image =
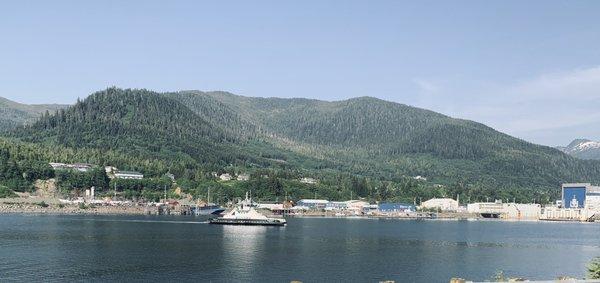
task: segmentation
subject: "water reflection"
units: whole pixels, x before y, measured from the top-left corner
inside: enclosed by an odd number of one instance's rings
[[[229,278],[246,279],[252,275],[252,271],[257,268],[261,260],[260,258],[263,253],[267,231],[268,227],[262,226],[242,226],[224,225],[222,227],[223,231],[222,235],[223,239],[223,253],[222,253],[227,270],[231,273]]]

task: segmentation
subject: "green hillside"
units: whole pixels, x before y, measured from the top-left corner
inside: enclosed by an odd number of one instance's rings
[[[451,184],[458,181],[474,184],[482,184],[496,188],[556,188],[561,182],[584,180],[596,182],[600,180],[600,163],[577,160],[553,148],[533,144],[508,136],[482,124],[470,121],[451,118],[435,112],[368,97],[332,102],[304,99],[259,98],[243,97],[221,92],[187,92],[186,100],[190,101],[192,97],[205,101],[209,98],[226,105],[234,112],[254,123],[264,132],[263,137],[280,147],[302,154],[318,157],[335,162],[340,170],[387,179],[392,179],[402,176],[426,176],[429,181],[441,184]],[[180,99],[180,94],[174,94],[175,98]]]
[[[185,91],[173,93],[157,93],[153,91],[110,88],[93,94],[69,108],[44,117],[31,125],[20,127],[9,134],[10,139],[4,139],[5,146],[12,156],[27,148],[37,156],[35,160],[82,162],[139,170],[150,176],[160,176],[168,171],[174,173],[189,190],[206,190],[208,185],[221,187],[224,194],[230,197],[246,189],[256,190],[259,197],[271,198],[286,195],[297,197],[311,197],[315,194],[334,199],[347,198],[351,193],[374,199],[392,199],[410,201],[417,197],[452,196],[459,193],[466,199],[517,197],[524,201],[539,200],[550,201],[556,196],[560,182],[600,182],[600,162],[575,159],[553,148],[536,145],[511,137],[479,123],[452,118],[430,111],[368,97],[332,102],[304,99],[258,98],[238,96],[224,92]],[[234,173],[251,172],[258,181],[269,175],[268,182],[223,187],[210,179],[213,171]],[[320,180],[318,185],[301,185],[297,180],[305,175]],[[427,180],[414,180],[414,176],[424,176]],[[60,148],[60,154],[52,153],[52,148]]]

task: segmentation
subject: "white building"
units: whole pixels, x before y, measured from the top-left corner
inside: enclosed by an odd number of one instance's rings
[[[48,164],[55,170],[76,170],[82,172],[86,172],[91,169],[94,165],[83,163],[77,163],[71,164],[59,163],[55,163],[53,162]]]
[[[427,181],[427,178],[419,175],[414,177],[413,178],[413,179],[423,181]]]
[[[301,183],[310,184],[316,184],[317,182],[317,180],[313,178],[303,177],[305,178],[301,178],[300,181]]]
[[[346,202],[336,201],[331,201],[326,204],[325,210],[330,211],[340,211],[347,210],[348,207]]]
[[[345,202],[348,210],[357,211],[361,211],[366,207],[370,205],[368,202],[360,200],[350,200]]]
[[[324,209],[327,205],[329,202],[328,200],[318,199],[302,199],[298,201],[297,206],[302,207],[306,207],[310,209]]]
[[[77,163],[68,165],[69,166],[73,169],[74,169],[81,172],[86,172],[91,169],[93,165],[84,163]]]
[[[282,210],[284,207],[284,205],[280,203],[258,203],[257,202],[256,207],[260,209],[277,210]]]
[[[472,203],[467,205],[467,212],[470,213],[502,213],[504,208],[503,203],[499,200],[494,201],[496,202],[492,202]]]
[[[515,220],[523,219],[536,220],[540,219],[542,213],[540,204],[530,204],[508,203],[503,203],[498,200],[492,203],[475,203],[467,205],[467,210],[469,213],[486,214],[493,214],[498,215],[499,218],[510,219],[517,219]]]
[[[56,163],[52,162],[48,164],[55,170],[58,170],[67,169],[67,164],[61,163]]]
[[[112,174],[117,171],[119,170],[115,167],[111,166],[105,166],[105,172],[108,174]]]
[[[228,181],[232,180],[232,176],[230,174],[226,173],[224,174],[222,174],[218,177],[223,181]]]
[[[138,172],[132,171],[119,171],[114,173],[115,178],[120,179],[133,179],[140,180],[144,178],[144,175]]]
[[[248,174],[240,174],[237,176],[237,180],[240,181],[249,181],[250,179],[250,175]]]
[[[541,204],[524,204],[512,203],[508,203],[504,205],[504,213],[500,216],[506,219],[525,219],[536,220],[540,219],[541,215]]]
[[[455,200],[450,198],[434,198],[421,203],[420,207],[423,209],[439,209],[443,211],[457,211],[459,207],[459,203]]]

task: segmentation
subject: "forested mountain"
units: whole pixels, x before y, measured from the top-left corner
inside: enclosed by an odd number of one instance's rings
[[[550,200],[555,196],[561,182],[600,182],[600,162],[576,159],[555,149],[522,141],[475,122],[451,118],[435,112],[369,97],[332,102],[304,99],[257,98],[239,96],[224,92],[185,91],[172,93],[160,93],[144,90],[110,88],[94,94],[65,110],[41,117],[36,123],[16,129],[9,134],[10,138],[25,142],[27,147],[36,148],[57,161],[47,149],[54,147],[61,148],[60,160],[75,159],[69,150],[77,150],[81,162],[93,162],[97,164],[116,164],[122,168],[130,168],[157,175],[170,171],[190,180],[197,180],[198,172],[228,167],[238,171],[267,170],[265,174],[291,180],[300,176],[315,176],[324,181],[313,192],[294,181],[284,182],[287,195],[302,191],[298,196],[311,195],[316,192],[334,198],[353,191],[357,194],[385,199],[391,197],[439,196],[460,193],[465,196],[509,197],[514,195]],[[418,175],[427,178],[426,182],[409,181]],[[23,147],[11,146],[14,152]]]
[[[580,180],[600,181],[600,163],[579,161],[552,148],[533,144],[508,136],[482,124],[470,121],[452,118],[430,111],[369,97],[332,102],[304,99],[260,98],[243,97],[223,92],[185,92],[187,102],[194,98],[206,101],[208,96],[218,103],[226,105],[234,112],[255,124],[272,143],[295,152],[334,161],[341,170],[389,179],[399,176],[426,176],[433,182],[448,184],[458,181],[500,188],[552,188],[565,181]],[[180,100],[181,93],[172,96]]]
[[[591,159],[600,160],[600,142],[590,140],[586,139],[574,139],[570,144],[565,147],[557,147],[562,151],[572,156],[582,159]]]
[[[207,163],[228,164],[237,160],[245,160],[247,156],[232,148],[244,142],[243,138],[229,134],[216,124],[195,114],[183,104],[154,92],[143,90],[124,90],[112,88],[95,93],[71,107],[51,115],[44,115],[32,125],[20,128],[14,132],[13,136],[27,142],[51,144],[74,148],[90,148],[104,150],[112,150],[141,158],[161,159],[186,164],[203,164]]]
[[[42,114],[48,111],[49,112],[53,113],[57,110],[65,108],[69,106],[56,104],[40,105],[32,105],[22,104],[0,97],[0,131],[11,129],[24,124],[34,122]]]

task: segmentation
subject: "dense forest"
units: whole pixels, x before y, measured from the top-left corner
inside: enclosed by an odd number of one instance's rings
[[[66,109],[60,108],[45,113],[34,123],[21,125],[4,133],[0,141],[0,187],[17,191],[30,190],[35,179],[55,178],[62,191],[79,190],[92,186],[107,194],[116,189],[123,196],[153,200],[161,196],[168,184],[170,195],[177,186],[193,197],[205,198],[209,189],[215,198],[223,202],[243,195],[246,190],[253,190],[258,199],[275,200],[320,197],[332,199],[348,199],[352,196],[376,200],[415,202],[433,197],[455,197],[460,194],[461,200],[514,199],[524,202],[549,202],[556,198],[561,182],[600,182],[600,162],[575,159],[553,148],[536,145],[511,137],[479,123],[452,118],[430,111],[368,97],[332,102],[304,99],[258,98],[238,96],[229,93],[188,91],[172,93],[158,93],[146,90],[110,88],[96,93]],[[149,178],[141,181],[115,182],[108,180],[101,169],[108,165],[142,172]],[[53,172],[47,162],[84,162],[98,165],[90,174]],[[252,174],[249,181],[219,181],[215,174]],[[318,184],[304,184],[299,181],[303,176],[318,179]],[[167,172],[176,175],[176,184],[172,184],[163,177]]]

